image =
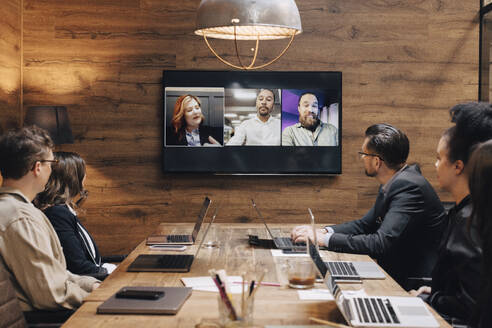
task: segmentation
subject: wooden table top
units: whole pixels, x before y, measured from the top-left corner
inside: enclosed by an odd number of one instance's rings
[[[140,254],[194,254],[198,243],[189,247],[183,252],[158,251],[150,250],[143,241],[95,291],[86,298],[84,303],[70,319],[65,323],[64,327],[109,327],[113,326],[134,328],[138,325],[147,327],[194,327],[199,323],[218,320],[218,293],[195,291],[176,315],[96,315],[97,307],[104,301],[124,286],[183,286],[179,278],[184,277],[208,276],[208,269],[226,269],[228,275],[240,275],[245,272],[252,274],[268,269],[264,282],[286,282],[283,266],[288,257],[273,257],[269,249],[256,248],[248,245],[247,234],[256,234],[263,238],[268,238],[263,225],[255,224],[221,224],[214,227],[216,231],[212,232],[221,243],[219,248],[202,248],[198,257],[194,261],[189,273],[126,272],[127,267]],[[286,287],[261,286],[255,297],[254,324],[260,327],[267,324],[284,325],[312,324],[308,318],[313,317],[341,323],[345,322],[334,301],[302,301],[298,299],[297,291]],[[363,280],[362,284],[341,284],[342,290],[364,288],[365,292],[370,295],[408,296],[407,292],[402,289],[390,276],[383,280]],[[192,228],[191,224],[162,224],[156,231],[160,233],[189,233]],[[364,255],[346,254],[322,251],[322,256],[327,259],[369,261],[370,257]],[[276,224],[271,227],[277,232],[289,233],[291,226]],[[436,315],[441,327],[450,327],[443,319]],[[201,240],[204,229],[202,228],[197,240]],[[317,284],[315,288],[327,288],[322,284]]]

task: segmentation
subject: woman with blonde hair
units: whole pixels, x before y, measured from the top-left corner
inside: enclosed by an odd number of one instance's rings
[[[188,94],[179,97],[175,104],[173,114],[171,121],[171,126],[167,129],[166,138],[166,145],[198,146],[209,145],[220,145],[223,138],[221,128],[213,128],[204,124],[205,118],[201,109],[201,103],[198,97]]]

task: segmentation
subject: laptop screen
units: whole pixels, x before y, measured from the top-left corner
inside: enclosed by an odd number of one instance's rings
[[[195,241],[197,237],[199,231],[204,218],[205,217],[211,202],[211,200],[207,197],[205,197],[203,204],[200,211],[199,215],[192,233],[192,237],[193,241]]]

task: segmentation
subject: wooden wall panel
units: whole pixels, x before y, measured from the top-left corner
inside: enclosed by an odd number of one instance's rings
[[[20,98],[21,64],[21,8],[19,0],[7,0],[2,2],[2,14],[0,17],[0,133],[4,130],[19,126],[20,120]]]
[[[284,177],[165,175],[161,173],[162,69],[227,69],[209,51],[202,40],[193,34],[195,14],[199,0],[152,0],[96,1],[24,0],[24,105],[57,104],[67,105],[76,138],[76,143],[59,148],[79,152],[88,162],[88,185],[91,195],[85,206],[84,220],[104,254],[127,252],[152,231],[158,222],[193,221],[204,194],[222,202],[218,220],[225,222],[250,220],[255,218],[248,200],[253,196],[271,221],[307,221],[307,207],[311,207],[320,222],[341,222],[362,216],[373,203],[378,187],[376,181],[366,177],[356,155],[361,145],[365,128],[375,122],[389,122],[406,131],[411,141],[411,161],[419,161],[425,174],[436,187],[434,167],[435,149],[440,133],[450,125],[447,110],[456,103],[476,99],[478,87],[478,1],[472,0],[367,0],[297,0],[304,30],[284,56],[268,70],[338,70],[343,72],[343,175],[336,177]],[[259,59],[270,58],[284,45],[283,41],[263,42]],[[231,59],[232,43],[217,42],[221,54]],[[449,195],[439,192],[444,200],[450,200]]]

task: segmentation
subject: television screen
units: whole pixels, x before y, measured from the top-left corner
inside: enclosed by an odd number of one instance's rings
[[[163,172],[170,173],[259,174],[341,174],[342,76],[341,72],[201,71],[163,71],[164,115]]]

